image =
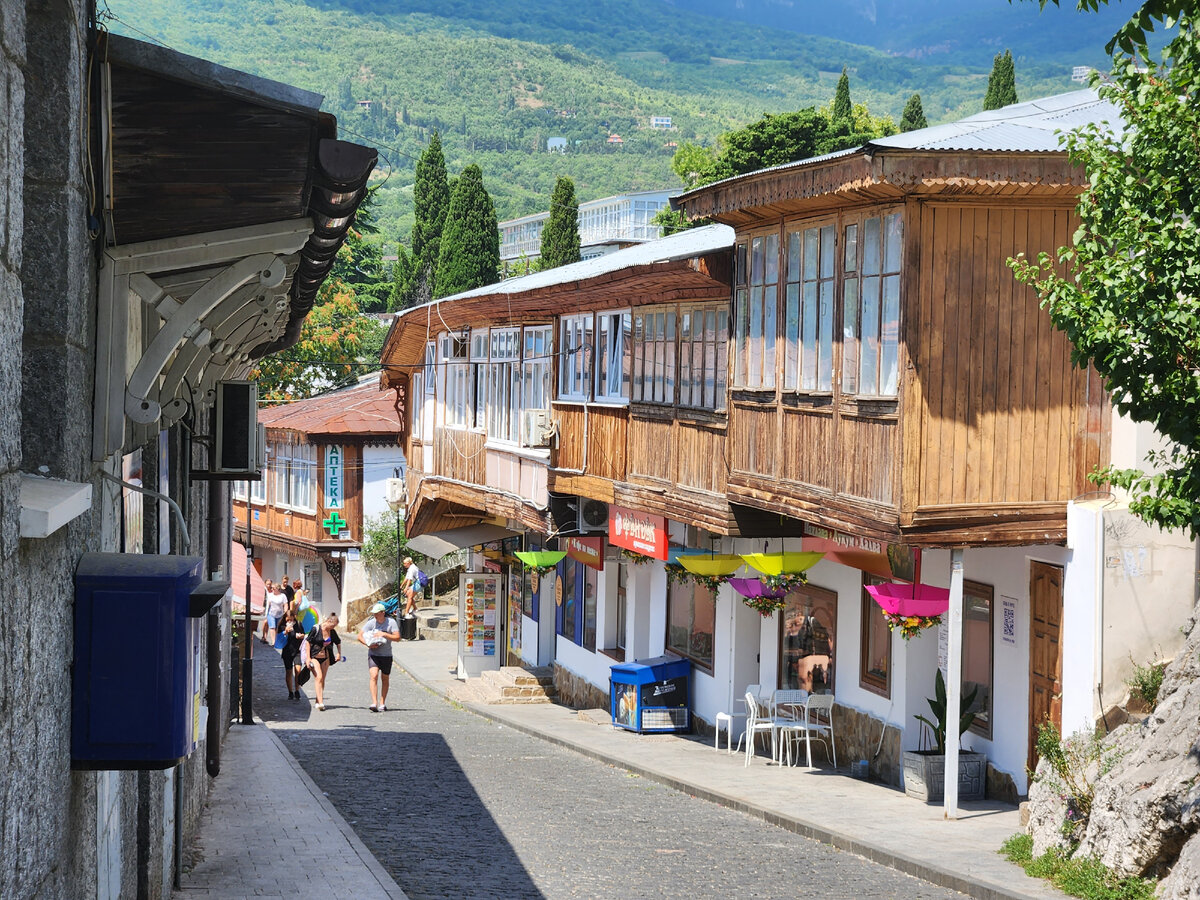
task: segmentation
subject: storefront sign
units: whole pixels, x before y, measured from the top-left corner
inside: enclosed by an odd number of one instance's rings
[[[920,550],[904,544],[889,544],[820,527],[806,524],[804,528],[803,551],[823,551],[829,560],[892,580],[912,583],[918,580],[919,570]]]
[[[569,557],[597,570],[603,570],[604,562],[604,539],[600,537],[572,537],[560,538],[560,544]]]
[[[324,508],[328,510],[343,508],[343,459],[342,448],[338,445],[327,445],[325,457],[324,501]]]
[[[609,505],[609,541],[616,546],[660,560],[666,560],[668,551],[666,521],[664,517],[637,512]]]

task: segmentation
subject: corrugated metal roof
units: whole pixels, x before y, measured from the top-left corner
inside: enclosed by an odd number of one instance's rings
[[[982,112],[955,122],[876,139],[869,142],[868,147],[923,150],[989,151],[998,152],[1046,152],[1061,150],[1057,132],[1070,130],[1085,124],[1107,122],[1113,128],[1120,128],[1120,113],[1114,105],[1100,98],[1094,90],[1088,89],[1010,105],[996,110]]]
[[[408,316],[440,303],[469,298],[509,295],[581,281],[639,266],[691,258],[733,247],[735,230],[725,225],[710,225],[681,232],[675,235],[647,242],[598,257],[523,276],[453,295],[397,313],[397,317]]]
[[[1115,130],[1122,128],[1119,111],[1114,105],[1100,98],[1094,89],[1087,89],[1010,105],[996,110],[982,112],[958,121],[873,140],[864,145],[753,171],[701,186],[674,198],[672,206],[679,207],[677,202],[715,187],[768,173],[813,165],[873,150],[891,149],[937,151],[1032,152],[1058,151],[1062,149],[1056,132],[1070,130],[1089,123],[1107,123]]]
[[[374,436],[399,434],[401,427],[395,406],[396,394],[391,390],[381,390],[377,376],[371,374],[358,384],[308,399],[266,408],[259,411],[259,420],[266,428],[284,428],[307,434],[333,434]]]

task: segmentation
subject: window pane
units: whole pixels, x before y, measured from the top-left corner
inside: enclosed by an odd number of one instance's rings
[[[797,231],[788,234],[788,253],[787,276],[787,281],[799,281],[801,277],[801,232]]]
[[[891,633],[878,605],[864,589],[861,593],[862,634],[860,664],[860,683],[865,687],[890,696]],[[864,585],[880,583],[884,580],[871,576],[865,576]]]
[[[833,331],[833,303],[834,281],[831,279],[820,282],[819,326],[819,347],[817,367],[817,389],[827,391],[832,389],[833,360],[832,355]]]
[[[834,277],[835,253],[834,255],[835,232],[834,226],[830,225],[820,228],[821,257],[820,268],[820,278],[829,279]]]
[[[754,238],[751,244],[751,253],[750,284],[753,285],[757,284],[761,285],[763,282],[765,263],[764,254],[764,242],[763,238]]]
[[[745,243],[739,243],[736,249],[735,274],[735,285],[745,285],[747,282],[747,247]]]
[[[804,279],[809,280],[814,280],[818,277],[819,267],[818,263],[819,245],[818,229],[811,228],[804,231]]]
[[[900,275],[891,275],[883,278],[883,294],[881,336],[880,389],[881,395],[896,395],[898,386],[898,344]]]
[[[764,288],[763,333],[763,373],[762,382],[764,387],[774,387],[776,374],[776,346],[777,316],[777,286],[772,284]]]
[[[644,326],[644,317],[641,313],[633,317],[633,373],[632,398],[636,401],[640,401],[644,398],[642,389],[645,357],[646,350]]]
[[[596,646],[597,606],[598,571],[590,567],[581,566],[583,578],[583,645],[586,649],[595,650]]]
[[[860,393],[871,395],[878,393],[880,282],[878,276],[863,278],[861,305],[862,313],[860,327],[861,350],[859,388]]]
[[[856,279],[847,278],[844,283],[843,316],[843,338],[842,342],[843,368],[841,391],[845,394],[853,394],[857,392],[858,357],[858,283]]]
[[[748,344],[749,348],[748,359],[748,371],[747,386],[752,387],[758,387],[762,385],[762,331],[763,327],[762,314],[762,300],[763,288],[759,286],[752,286],[750,290],[750,323]]]
[[[965,711],[975,712],[975,717],[970,730],[987,736],[991,736],[992,658],[993,626],[993,592],[990,586],[966,582],[964,586],[964,604],[962,658],[962,697],[964,701],[974,689],[976,693],[974,701]]]
[[[631,339],[632,325],[631,314],[627,312],[621,314],[619,335],[620,347],[618,355],[621,375],[619,394],[622,399],[628,399],[630,395],[632,358],[632,343]]]
[[[716,318],[716,335],[715,388],[705,402],[713,409],[725,409],[727,383],[728,330],[729,326],[727,314],[723,311],[712,313]]]
[[[680,348],[679,367],[680,404],[685,405],[690,405],[692,401],[691,393],[692,377],[692,352],[691,339],[692,317],[690,310],[684,310],[680,312],[679,327]]]
[[[748,303],[746,289],[742,288],[737,291],[735,303],[735,314],[734,328],[735,336],[734,350],[735,356],[734,363],[733,382],[736,387],[741,387],[747,385],[748,353]]]
[[[577,604],[575,595],[576,577],[576,569],[580,564],[573,560],[565,560],[559,567],[562,580],[562,597],[561,614],[562,618],[561,633],[563,637],[577,644],[576,617]]]
[[[668,596],[668,648],[691,659],[698,664],[711,668],[713,657],[713,640],[715,613],[715,595],[705,588],[689,583],[677,583],[670,586]]]
[[[804,286],[803,307],[801,375],[801,388],[807,390],[814,390],[817,385],[817,358],[818,286],[816,282],[806,282]]]
[[[892,273],[899,272],[901,267],[902,236],[901,213],[893,213],[885,217],[884,256],[884,272]]]
[[[767,235],[764,248],[765,258],[765,274],[763,280],[764,284],[774,284],[778,282],[779,252],[779,234]]]
[[[862,267],[863,276],[880,274],[880,219],[871,217],[864,222],[864,241]]]
[[[673,310],[664,314],[665,322],[664,355],[664,381],[663,402],[670,404],[675,402],[676,364],[676,323],[675,314]]]
[[[795,283],[788,283],[785,307],[785,330],[784,334],[785,348],[784,371],[784,389],[795,389],[798,377],[800,312],[799,307],[799,285]]]

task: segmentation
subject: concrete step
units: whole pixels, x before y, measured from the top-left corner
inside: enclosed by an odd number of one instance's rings
[[[553,687],[553,671],[551,667],[540,667],[506,666],[496,670],[485,671],[481,674],[481,678],[491,685],[497,688],[520,687],[518,688]]]
[[[482,672],[479,678],[470,681],[478,703],[491,704],[540,704],[553,702],[557,695],[553,682],[552,670],[548,667],[528,669],[514,666]]]
[[[418,639],[446,641],[452,641],[457,640],[458,616],[456,607],[440,606],[442,607],[424,607],[416,609]]]

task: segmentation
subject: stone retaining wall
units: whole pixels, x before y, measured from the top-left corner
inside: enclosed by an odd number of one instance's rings
[[[839,766],[850,766],[860,760],[869,760],[869,779],[899,788],[901,781],[901,731],[894,726],[884,724],[880,719],[853,708],[836,705],[833,711],[833,720]],[[883,733],[882,747],[880,745],[881,729]]]
[[[576,709],[610,708],[610,699],[607,691],[596,686],[586,679],[563,667],[556,662],[554,666],[554,686],[557,692],[557,703]]]

